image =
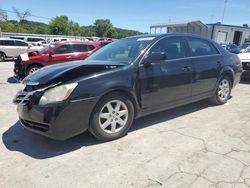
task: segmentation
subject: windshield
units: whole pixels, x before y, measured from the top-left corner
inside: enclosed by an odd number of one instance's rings
[[[141,52],[143,50],[153,41],[154,37],[138,37],[134,38],[127,38],[119,40],[108,45],[102,48],[86,59],[89,60],[99,60],[104,61],[102,60],[110,61],[114,61],[128,64],[135,60]]]
[[[54,47],[54,45],[49,45],[45,47],[38,50],[39,53],[44,53],[45,52],[50,48]]]

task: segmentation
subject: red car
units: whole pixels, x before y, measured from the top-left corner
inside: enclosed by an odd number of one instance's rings
[[[101,47],[101,44],[98,42],[61,42],[57,43],[53,44],[55,45],[50,45],[41,49],[40,50],[28,53],[22,54],[16,58],[15,63],[14,69],[14,73],[20,78],[22,78],[26,76],[35,72],[42,67],[49,65],[51,65],[61,63],[78,60],[82,60],[86,58]]]

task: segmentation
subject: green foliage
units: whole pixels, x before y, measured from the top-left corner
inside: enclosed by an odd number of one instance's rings
[[[118,34],[115,28],[112,27],[108,29],[105,34],[105,37],[113,38],[117,38]]]
[[[69,33],[69,21],[67,16],[58,16],[54,18],[53,18],[50,23],[49,25],[50,31],[52,34],[57,35],[68,35]]]
[[[112,28],[113,28],[113,26],[110,21],[109,19],[103,20],[105,19],[97,19],[94,24],[94,26],[97,37],[104,37],[104,36],[107,32],[109,30]]]
[[[14,20],[10,20],[8,21],[0,22],[0,27],[2,31],[2,32],[6,32],[23,33],[29,33],[34,34],[38,33],[39,34],[49,34],[49,26],[46,24],[38,22],[30,21],[25,20],[20,23]]]
[[[0,27],[2,32],[9,32],[39,34],[45,34],[66,35],[81,36],[90,37],[95,36],[102,37],[117,38],[117,39],[135,35],[142,34],[141,32],[131,30],[116,28],[114,27],[109,19],[97,19],[93,25],[80,27],[78,23],[69,20],[67,16],[57,16],[51,20],[49,24],[38,22],[25,20],[19,21],[14,20],[0,21]]]

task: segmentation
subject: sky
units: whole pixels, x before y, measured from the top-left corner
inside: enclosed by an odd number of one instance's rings
[[[29,20],[38,21],[49,23],[50,19],[56,16],[65,15],[75,22],[77,22],[81,25],[92,25],[96,19],[110,19],[113,25],[120,28],[137,30],[143,32],[149,32],[149,26],[155,24],[159,23],[178,22],[196,20],[200,20],[204,23],[214,23],[222,21],[223,9],[225,0],[90,0],[28,0],[0,0],[0,8],[6,10],[12,11],[14,7],[22,11],[27,9],[31,10],[32,15],[37,16],[44,17],[46,18],[29,17]],[[227,0],[227,4],[225,11],[224,24],[231,24],[235,25],[250,24],[250,16],[249,12],[250,8],[250,0]],[[8,13],[9,19],[16,19],[15,14],[11,13]]]

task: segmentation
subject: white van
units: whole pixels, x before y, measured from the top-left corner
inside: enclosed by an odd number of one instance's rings
[[[13,36],[9,37],[12,39],[16,39],[23,40],[33,45],[37,45],[40,43],[38,42],[45,41],[45,39],[40,37],[35,37],[21,36]]]

